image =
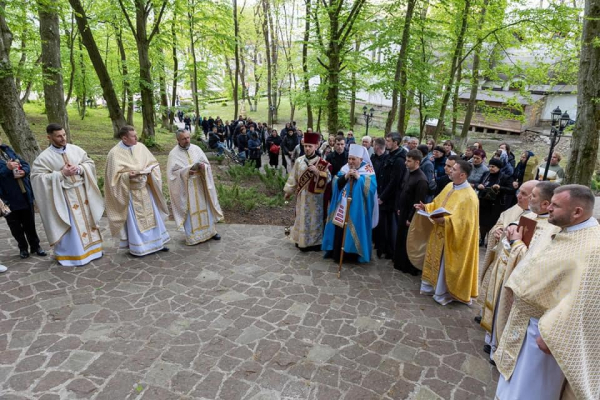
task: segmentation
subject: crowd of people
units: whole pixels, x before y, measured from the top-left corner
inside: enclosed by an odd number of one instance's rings
[[[289,236],[301,252],[320,251],[342,267],[344,261],[366,263],[375,257],[389,259],[398,271],[420,277],[419,292],[443,306],[453,303],[481,303],[481,313],[474,318],[484,330],[484,352],[501,373],[495,399],[600,399],[600,376],[598,324],[600,272],[600,226],[593,216],[595,196],[585,185],[561,185],[563,174],[558,153],[553,153],[548,172],[531,151],[522,152],[518,163],[508,143],[502,143],[489,159],[480,142],[472,144],[459,156],[450,140],[438,146],[432,139],[421,145],[419,139],[391,133],[382,138],[363,137],[357,144],[353,132],[333,134],[326,139],[309,129],[304,133],[290,123],[281,132],[270,130],[270,137],[258,137],[259,124],[243,119],[235,122],[237,150],[255,162],[268,151],[270,166],[291,168],[283,191],[286,199],[296,196],[295,217]],[[163,220],[168,210],[161,189],[160,164],[144,145],[138,142],[134,127],[126,126],[119,131],[120,141],[108,152],[104,199],[98,187],[94,161],[80,147],[67,143],[64,128],[53,123],[46,127],[50,146],[38,156],[31,166],[9,147],[0,143],[0,197],[12,208],[6,219],[24,259],[31,253],[46,256],[35,230],[33,200],[38,203],[43,226],[57,261],[64,266],[82,266],[102,256],[103,241],[98,224],[105,209],[111,234],[135,257],[166,250],[170,237]],[[190,131],[179,129],[167,165],[167,179],[176,226],[185,233],[187,246],[220,239],[215,225],[223,216],[214,187],[210,164],[202,150],[190,142]],[[485,258],[479,266],[480,247],[486,245]],[[212,128],[219,133],[219,123]]]

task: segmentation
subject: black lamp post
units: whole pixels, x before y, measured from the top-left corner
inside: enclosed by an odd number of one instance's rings
[[[372,121],[374,113],[375,110],[372,108],[369,110],[368,110],[366,105],[364,106],[363,107],[363,115],[366,125],[366,134],[364,135],[368,136],[369,123]],[[369,111],[370,112],[368,114],[367,111]]]
[[[551,112],[552,118],[552,123],[550,139],[551,139],[550,149],[545,168],[543,178],[544,182],[547,178],[547,177],[551,161],[555,146],[558,144],[563,133],[570,120],[570,117],[566,111],[563,114],[559,106]]]

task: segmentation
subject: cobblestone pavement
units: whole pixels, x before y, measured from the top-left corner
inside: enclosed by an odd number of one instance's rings
[[[0,277],[0,396],[3,400],[26,399],[144,399],[247,399],[258,400],[285,399],[492,399],[498,375],[484,358],[482,330],[471,321],[477,310],[464,305],[439,306],[430,298],[418,295],[418,279],[395,272],[388,261],[377,261],[367,265],[350,265],[337,280],[335,264],[316,253],[299,253],[283,235],[283,227],[232,225],[219,225],[223,239],[188,248],[182,244],[183,237],[170,222],[171,251],[138,259],[114,248],[110,239],[104,257],[82,268],[64,268],[48,258],[33,257],[21,262],[5,221],[0,222],[0,260],[11,269]],[[103,220],[104,238],[109,237]]]

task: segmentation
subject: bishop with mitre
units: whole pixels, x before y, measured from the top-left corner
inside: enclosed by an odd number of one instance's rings
[[[205,154],[199,146],[190,143],[190,134],[187,130],[179,129],[176,134],[178,143],[169,154],[167,168],[167,175],[173,213],[178,228],[186,233],[186,245],[194,245],[211,239],[220,240],[221,238],[216,229],[217,222],[223,219],[223,214],[218,201],[216,189],[214,183],[210,164]]]
[[[48,240],[53,247],[56,260],[63,266],[82,266],[103,256],[103,251],[99,223],[104,211],[104,202],[98,186],[94,161],[90,159],[85,151],[76,145],[67,143],[65,130],[59,124],[51,123],[46,128],[50,146],[39,155],[33,163],[31,171],[31,183]]]
[[[329,209],[322,247],[327,252],[325,257],[330,256],[337,262],[340,258],[343,240],[344,258],[349,261],[370,262],[372,250],[372,231],[378,222],[377,182],[374,170],[367,149],[361,145],[351,144],[349,148],[348,163],[342,167],[332,182],[333,193]],[[344,239],[344,229],[348,230]]]
[[[123,126],[119,132],[120,142],[111,149],[107,157],[107,162],[105,174],[105,186],[106,208],[111,234],[120,239],[120,248],[128,248],[131,255],[142,256],[159,251],[169,251],[165,244],[171,239],[163,221],[168,214],[168,209],[162,193],[162,183],[159,163],[145,145],[137,142],[137,134],[133,126]]]

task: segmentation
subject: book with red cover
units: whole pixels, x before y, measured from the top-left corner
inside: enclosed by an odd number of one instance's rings
[[[537,221],[531,219],[521,215],[518,226],[523,228],[523,236],[521,240],[524,242],[527,247],[529,247],[535,231],[537,225]]]

